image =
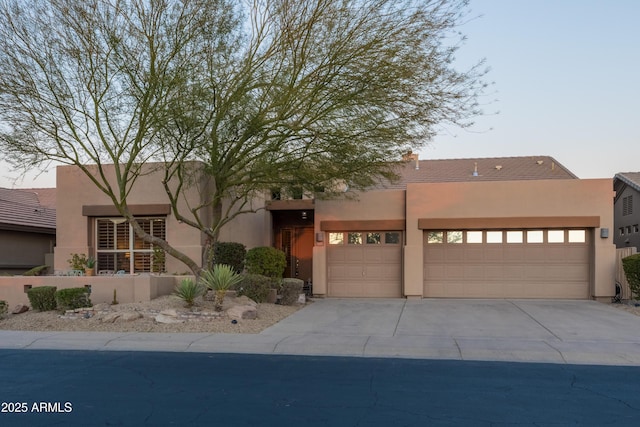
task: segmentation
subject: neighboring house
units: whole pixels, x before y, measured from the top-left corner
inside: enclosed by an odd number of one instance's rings
[[[284,251],[288,259],[286,275],[313,283],[313,294],[330,297],[485,298],[610,298],[614,293],[615,246],[607,231],[613,227],[611,183],[609,179],[581,180],[549,156],[470,159],[407,161],[399,171],[400,179],[393,183],[383,183],[350,199],[304,199],[281,200],[276,197],[254,201],[256,207],[267,207],[254,214],[241,215],[222,230],[220,240],[241,242],[248,247],[271,245]],[[69,195],[58,203],[58,244],[56,248],[56,268],[64,269],[70,253],[87,253],[98,257],[98,269],[123,269],[128,272],[147,272],[152,249],[137,240],[103,195],[92,187],[78,169],[62,165],[57,172],[58,190]],[[200,232],[176,221],[164,197],[160,181],[151,173],[141,177],[130,198],[131,209],[148,228],[194,259],[200,259],[206,241]],[[183,203],[194,205],[206,198],[208,181],[204,180],[185,195]],[[166,271],[181,272],[185,267],[169,257]]]
[[[48,264],[53,268],[53,254],[56,238],[56,188],[28,189],[12,189],[0,188],[0,273],[20,274],[34,267]]]
[[[615,193],[614,204],[614,242],[617,248],[629,247],[634,246],[640,252],[640,232],[639,228],[640,220],[640,172],[617,173],[614,178],[614,189]]]

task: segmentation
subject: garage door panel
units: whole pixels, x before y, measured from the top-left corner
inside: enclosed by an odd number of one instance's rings
[[[424,269],[424,274],[425,278],[434,280],[438,280],[446,278],[445,269],[445,265],[427,265]]]
[[[464,268],[461,268],[461,266],[453,264],[447,264],[445,267],[445,277],[453,280],[458,279],[464,279],[465,275],[464,274]]]
[[[487,262],[501,262],[503,259],[503,249],[501,244],[488,244],[484,246],[484,260]]]
[[[465,280],[473,280],[479,277],[484,277],[484,265],[480,264],[469,264],[464,266],[464,276]]]
[[[466,245],[466,252],[465,257],[466,261],[471,262],[480,262],[484,260],[484,253],[483,246],[475,244],[473,245]]]
[[[448,262],[459,262],[465,260],[465,252],[464,248],[462,244],[453,244],[449,245],[443,245],[445,248],[445,256]]]
[[[523,245],[517,244],[508,244],[503,247],[503,261],[508,262],[522,262],[526,260],[526,252]]]
[[[444,245],[434,244],[430,244],[425,247],[424,254],[424,259],[425,263],[428,260],[441,262],[445,260],[445,256]]]
[[[380,243],[355,245],[342,244],[329,245],[327,249],[328,295],[334,297],[402,297],[402,286],[401,282],[402,274],[402,247],[398,244],[387,243],[383,238]]]
[[[528,263],[543,263],[547,262],[547,258],[546,253],[545,246],[537,244],[526,244],[525,247],[525,256]]]
[[[363,288],[364,284],[359,282],[349,281],[337,281],[330,283],[329,290],[332,296],[337,297],[351,297],[355,295],[363,295]]]
[[[590,243],[529,243],[525,240],[521,243],[467,243],[465,238],[464,243],[425,243],[424,272],[424,297],[497,298],[588,298],[590,281]]]

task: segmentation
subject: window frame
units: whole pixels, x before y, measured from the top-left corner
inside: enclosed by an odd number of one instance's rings
[[[152,272],[153,266],[154,246],[144,241],[136,235],[131,224],[121,217],[96,217],[93,222],[94,226],[94,237],[95,257],[98,261],[97,265],[98,271],[124,271],[130,274]],[[143,228],[147,228],[151,235],[166,240],[167,228],[167,221],[165,216],[147,216],[135,218]],[[106,231],[110,238],[110,248],[104,247],[101,242],[101,223],[110,223]],[[113,257],[107,266],[101,265],[100,260],[110,256]],[[126,225],[126,238],[119,239],[123,224]],[[163,223],[158,230],[154,223]]]

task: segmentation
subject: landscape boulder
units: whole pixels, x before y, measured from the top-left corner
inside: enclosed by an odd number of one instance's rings
[[[250,305],[235,305],[227,310],[227,315],[229,318],[238,320],[245,319],[257,319],[257,307]]]
[[[22,304],[17,304],[12,311],[12,314],[20,314],[28,311],[29,309],[30,308],[26,305]]]

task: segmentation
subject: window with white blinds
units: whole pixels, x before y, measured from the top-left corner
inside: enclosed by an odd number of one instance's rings
[[[95,222],[96,238],[96,248],[97,270],[102,271],[123,271],[127,273],[150,272],[153,260],[153,246],[137,236],[130,225],[122,218],[96,218]],[[138,222],[144,231],[156,237],[166,240],[165,218],[137,218]]]

